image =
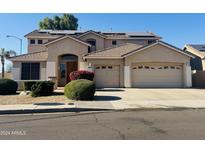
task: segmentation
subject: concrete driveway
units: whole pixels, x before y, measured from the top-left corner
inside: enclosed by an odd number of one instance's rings
[[[110,89],[98,90],[96,94],[96,99],[100,99],[106,101],[110,101],[115,108],[164,108],[177,107],[198,108],[205,108],[205,89],[191,89],[193,88],[187,89],[163,89],[156,89],[130,88],[126,89],[122,88],[123,89]]]

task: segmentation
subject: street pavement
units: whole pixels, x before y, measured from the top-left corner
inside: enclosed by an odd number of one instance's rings
[[[163,139],[205,139],[205,109],[156,109],[154,110],[140,110],[114,111],[91,112],[69,113],[42,114],[18,115],[8,115],[0,116],[0,139],[67,139],[71,140],[88,139],[102,139],[102,140],[106,139],[110,140],[117,139],[115,140],[142,139],[154,139],[158,140]]]

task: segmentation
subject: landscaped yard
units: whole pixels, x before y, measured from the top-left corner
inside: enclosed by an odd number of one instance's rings
[[[46,102],[52,103],[53,101],[53,103],[57,102],[62,103],[67,103],[70,101],[62,94],[64,93],[55,93],[51,96],[34,97],[28,96],[30,95],[26,96],[20,96],[19,94],[13,95],[0,95],[0,105],[6,105],[23,104],[33,104],[41,102],[41,103]]]

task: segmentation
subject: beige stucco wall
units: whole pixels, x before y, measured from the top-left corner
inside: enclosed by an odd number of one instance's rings
[[[30,39],[28,39],[28,53],[38,52],[46,50],[46,49],[45,45],[41,44],[37,44],[38,39],[34,39],[36,44],[30,44]],[[43,40],[43,43],[45,43],[49,40],[48,39],[44,39],[38,38],[41,40]]]
[[[147,45],[148,44],[148,40],[144,40],[130,39],[118,39],[116,40],[117,42],[117,46],[118,44],[131,43],[143,45]],[[105,42],[105,48],[107,48],[113,46],[112,43],[112,41],[115,40],[115,39],[112,40],[112,39],[106,39]]]
[[[190,58],[189,57],[182,54],[178,52],[167,47],[163,46],[159,44],[154,46],[153,46],[142,51],[136,53],[132,55],[125,58],[125,65],[130,65],[134,62],[168,62],[181,63],[185,63],[189,62]]]
[[[167,65],[170,63],[170,64],[174,64],[181,65],[183,68],[183,81],[185,86],[187,78],[186,70],[186,66],[189,65],[190,57],[184,55],[174,50],[159,44],[152,47],[151,47],[139,52],[125,58],[125,65],[127,66],[131,66],[137,63],[161,63]]]
[[[96,50],[100,50],[104,49],[104,41],[105,39],[97,35],[90,33],[87,34],[82,36],[81,35],[80,39],[86,42],[88,39],[95,39],[96,41]]]
[[[88,50],[88,46],[85,45],[81,43],[76,41],[69,38],[68,38],[61,40],[54,43],[50,44],[47,46],[48,56],[48,61],[56,61],[57,63],[58,56],[66,54],[72,54],[78,56],[78,60],[80,61],[84,61],[83,60],[82,58],[84,54],[87,54]]]
[[[93,66],[98,65],[118,65],[120,68],[120,74],[119,72],[120,76],[120,87],[124,87],[124,77],[123,72],[124,74],[123,70],[124,72],[124,66],[123,68],[124,64],[123,59],[89,59],[87,60],[88,64],[89,65]]]
[[[47,79],[49,75],[50,76],[56,77],[57,82],[59,80],[58,75],[60,67],[59,66],[59,56],[66,54],[72,54],[78,56],[78,69],[82,69],[79,67],[82,66],[82,62],[84,62],[83,58],[83,55],[87,54],[88,50],[88,46],[86,45],[69,38],[67,38],[62,40],[61,40],[54,43],[48,45],[47,47],[48,55],[48,59],[47,63],[53,64],[56,67],[47,67]],[[50,73],[48,72],[54,72],[52,73],[48,74]]]
[[[186,50],[186,51],[190,52],[197,56],[201,58],[202,70],[203,71],[205,71],[205,60],[203,59],[205,56],[205,54],[204,53],[199,51],[192,47],[188,45],[185,46]]]

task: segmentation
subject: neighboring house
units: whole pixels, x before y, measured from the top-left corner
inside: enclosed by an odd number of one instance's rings
[[[93,70],[95,73],[95,82],[97,87],[192,87],[191,76],[190,58],[194,58],[191,54],[187,53],[182,50],[164,42],[160,41],[161,37],[149,32],[136,33],[116,32],[77,31],[67,30],[63,31],[41,30],[36,30],[24,36],[28,39],[28,54],[21,55],[11,58],[13,65],[13,78],[16,80],[41,80],[56,79],[57,86],[63,86],[70,81],[69,77],[69,73],[76,70]]]
[[[205,45],[189,44],[187,44],[186,46],[185,44],[184,51],[194,54],[195,56],[193,59],[192,57],[190,62],[192,70],[201,70],[205,71]]]

